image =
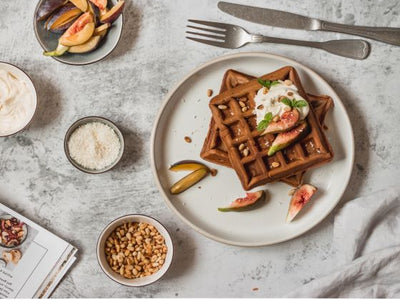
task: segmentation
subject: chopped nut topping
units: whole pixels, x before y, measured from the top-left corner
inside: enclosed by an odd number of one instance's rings
[[[285,112],[286,110],[287,112],[292,110],[292,108],[288,106],[285,106],[284,108]]]
[[[263,106],[262,104],[258,106],[257,109],[262,110],[264,108],[264,104]]]
[[[247,148],[243,150],[243,154],[246,158],[249,154],[249,149]]]
[[[277,116],[273,117],[272,121],[274,122],[278,122],[280,120],[280,116],[279,115],[275,115]]]
[[[287,80],[284,81],[284,84],[288,86],[289,86],[293,84],[292,81],[287,79]]]
[[[213,92],[213,90],[212,89],[208,89],[207,92],[207,96],[210,97],[212,96]]]
[[[192,141],[192,139],[190,137],[186,136],[185,135],[184,139],[187,143],[191,143]]]
[[[218,105],[218,108],[222,110],[228,109],[227,108],[227,106],[225,105]]]
[[[239,104],[241,107],[245,107],[246,105],[243,101],[239,101]]]
[[[248,109],[248,107],[242,107],[242,112],[246,112]]]
[[[218,170],[216,169],[210,169],[210,172],[211,176],[216,176],[218,172]]]
[[[278,162],[272,162],[271,166],[274,168],[281,166],[280,165],[280,163]]]
[[[267,87],[264,87],[263,92],[263,94],[267,94],[269,90]]]
[[[289,96],[293,96],[293,92],[288,92],[287,95]]]
[[[245,143],[244,145],[243,143],[239,145],[239,150],[242,151],[245,147]]]

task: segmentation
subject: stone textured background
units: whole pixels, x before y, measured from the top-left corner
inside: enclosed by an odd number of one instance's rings
[[[341,204],[357,196],[398,182],[400,146],[399,116],[400,112],[400,48],[372,41],[372,52],[368,60],[360,61],[346,59],[313,49],[279,45],[250,45],[238,50],[219,49],[185,40],[184,35],[187,18],[193,18],[224,21],[241,25],[251,31],[283,37],[316,40],[323,40],[350,37],[342,34],[288,30],[252,24],[229,16],[217,10],[217,1],[176,0],[140,1],[126,0],[125,25],[122,40],[109,58],[96,64],[79,67],[65,65],[41,55],[42,50],[35,38],[32,25],[33,12],[37,2],[22,0],[4,1],[0,2],[0,60],[13,63],[27,71],[32,78],[39,92],[39,110],[29,129],[13,137],[0,139],[0,201],[79,247],[79,260],[56,290],[53,297],[236,297],[278,297],[336,267],[333,259],[334,247],[331,242],[334,213],[318,226],[303,236],[285,243],[261,248],[241,248],[224,245],[207,239],[184,224],[168,209],[156,188],[150,168],[149,155],[150,132],[157,112],[166,93],[186,74],[196,66],[220,55],[242,51],[263,51],[280,54],[295,59],[317,71],[333,86],[346,105],[353,125],[356,141],[356,160],[351,180]],[[155,216],[171,230],[176,247],[176,259],[164,279],[148,287],[130,288],[120,286],[107,278],[101,271],[96,261],[95,246],[98,235],[108,222],[121,215],[137,212]],[[77,119],[88,115],[100,115],[115,121],[123,130],[127,143],[126,153],[122,163],[113,171],[100,175],[92,176],[79,172],[68,163],[63,150],[63,138],[68,127]],[[351,24],[400,27],[400,3],[396,0],[363,1],[289,1],[252,1],[247,3],[291,11],[328,20]]]

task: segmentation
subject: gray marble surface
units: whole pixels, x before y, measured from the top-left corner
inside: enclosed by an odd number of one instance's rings
[[[266,27],[235,19],[217,10],[216,0],[198,1],[194,0],[166,1],[126,0],[125,26],[121,42],[109,58],[96,64],[80,67],[65,65],[41,55],[42,50],[35,38],[32,26],[32,19],[36,1],[5,1],[0,3],[0,60],[17,64],[30,74],[38,90],[40,105],[35,119],[29,128],[18,135],[0,140],[0,201],[23,214],[79,247],[79,260],[54,293],[53,297],[225,297],[278,297],[334,268],[332,237],[332,224],[335,212],[308,233],[294,240],[273,246],[257,248],[241,248],[224,245],[205,238],[184,224],[169,210],[158,192],[150,169],[149,152],[150,132],[158,109],[166,93],[186,74],[196,66],[220,55],[242,51],[264,51],[284,55],[297,60],[316,70],[335,88],[347,107],[355,133],[356,145],[355,165],[350,183],[340,205],[355,197],[398,182],[400,147],[399,121],[400,69],[400,48],[372,41],[372,54],[364,61],[349,60],[312,49],[279,45],[250,45],[238,50],[218,49],[184,40],[184,29],[187,18],[218,20],[239,24],[252,31],[283,37],[323,40],[349,37],[334,33],[309,32]],[[120,286],[107,278],[101,271],[96,261],[95,246],[98,234],[109,221],[121,215],[135,212],[146,213],[157,218],[171,230],[176,247],[176,258],[169,272],[161,281],[144,288],[129,288]],[[121,164],[111,172],[96,176],[81,173],[69,164],[63,152],[63,139],[68,126],[77,119],[89,115],[99,115],[110,118],[122,128],[127,142],[126,154]],[[396,0],[318,1],[261,1],[251,0],[248,4],[257,4],[350,24],[400,27],[400,3]]]

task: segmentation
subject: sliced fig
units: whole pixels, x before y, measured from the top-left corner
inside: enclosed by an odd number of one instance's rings
[[[102,11],[106,10],[107,6],[107,0],[88,0],[92,3]]]
[[[94,24],[95,22],[96,26],[100,23],[100,11],[98,7],[91,2],[89,2],[88,5],[88,13],[89,11],[92,15],[94,19]]]
[[[65,38],[73,35],[77,33],[83,29],[85,25],[89,23],[93,23],[93,16],[88,12],[83,14],[68,28],[68,29],[62,36],[61,38]]]
[[[262,134],[275,133],[285,132],[286,131],[294,127],[295,127],[299,120],[300,116],[299,112],[297,109],[293,109],[290,111],[286,112],[282,114],[279,121],[274,122],[274,121],[269,123],[268,127],[264,130]]]
[[[43,1],[39,8],[38,7],[36,18],[37,21],[42,21],[52,14],[55,11],[61,7],[69,1],[67,0],[46,0],[48,1]]]
[[[115,21],[121,14],[123,11],[123,9],[125,4],[124,0],[121,0],[107,12],[101,15],[100,20],[103,23],[111,23]]]
[[[268,156],[271,156],[277,152],[287,147],[296,141],[300,139],[305,136],[308,132],[308,124],[306,121],[302,121],[299,125],[292,129],[286,132],[280,133],[277,135],[270,148],[269,147]]]
[[[68,52],[73,53],[87,53],[95,50],[98,46],[100,42],[101,38],[101,36],[92,36],[86,43],[79,45],[70,47],[68,51]]]
[[[183,160],[185,161],[180,161],[170,166],[169,170],[172,171],[176,172],[181,171],[193,171],[197,170],[201,168],[209,169],[207,166],[200,162],[192,160]]]
[[[64,53],[68,51],[69,47],[63,45],[59,43],[57,47],[54,51],[45,51],[43,54],[46,56],[60,56],[64,54]]]
[[[177,182],[170,188],[170,192],[173,194],[178,194],[186,190],[198,182],[206,176],[209,172],[209,170],[204,168],[201,168],[194,171]]]
[[[71,3],[83,12],[86,12],[88,9],[88,5],[87,0],[69,0]]]
[[[59,10],[51,16],[50,16],[48,21],[46,23],[46,29],[56,33],[59,33],[64,31],[68,29],[79,16],[82,13],[80,9],[76,8],[75,6],[71,4],[66,4],[68,5],[65,5]]]
[[[300,211],[311,198],[315,193],[317,190],[317,188],[309,184],[304,184],[297,188],[292,197],[290,203],[286,220],[287,223],[291,222]]]
[[[106,23],[101,25],[97,27],[96,27],[93,35],[96,36],[101,36],[102,38],[107,34],[108,30],[108,29],[111,25],[110,23]]]
[[[250,193],[246,193],[246,196],[243,198],[239,198],[232,202],[229,207],[219,208],[217,209],[222,212],[237,211],[241,211],[248,210],[252,208],[254,208],[254,206],[265,198],[265,192],[263,191],[258,191],[256,192]]]

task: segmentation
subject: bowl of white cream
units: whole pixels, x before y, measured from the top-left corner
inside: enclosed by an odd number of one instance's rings
[[[94,116],[81,118],[71,125],[66,134],[64,141],[64,149],[67,157],[71,164],[81,171],[92,174],[96,174],[103,173],[111,169],[121,160],[124,150],[124,138],[118,127],[112,122],[106,118]]]
[[[26,128],[34,117],[37,107],[37,92],[29,76],[23,71],[10,63],[0,62],[0,137],[6,137],[17,133]]]

